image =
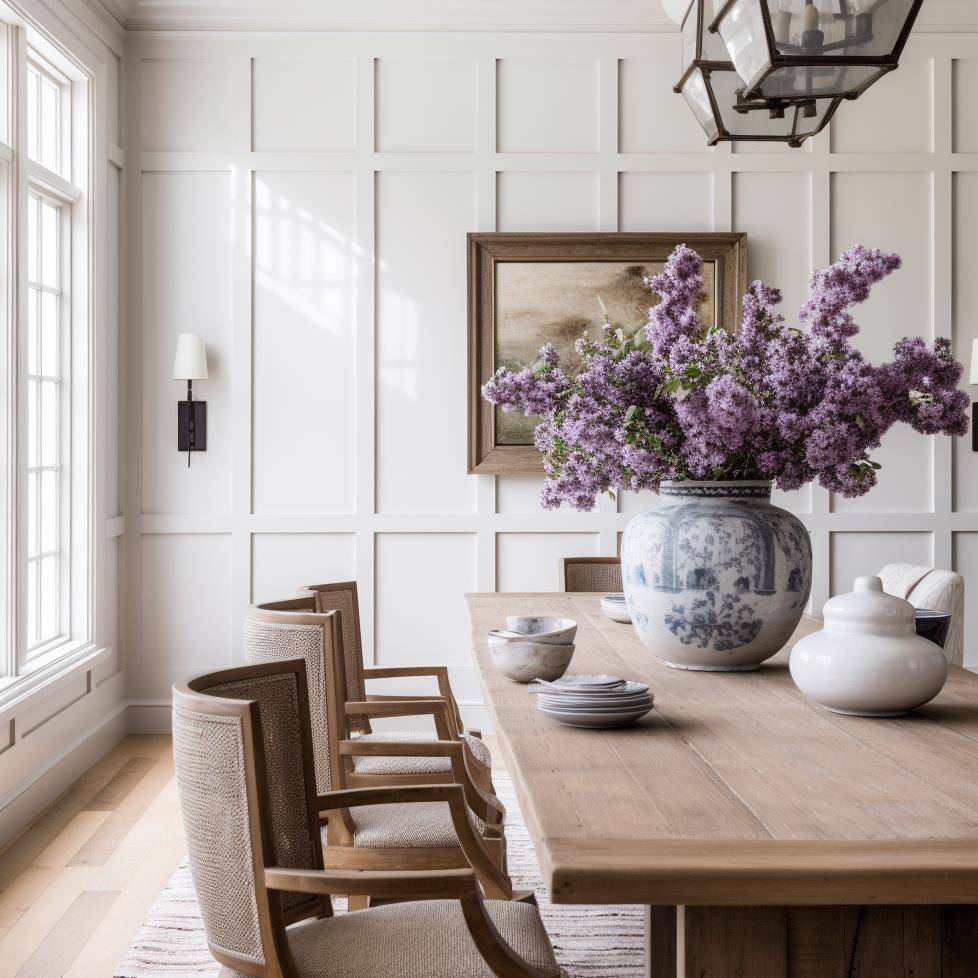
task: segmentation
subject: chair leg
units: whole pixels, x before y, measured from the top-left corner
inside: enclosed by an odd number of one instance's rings
[[[370,895],[348,895],[347,900],[347,908],[348,912],[369,909],[371,900]]]

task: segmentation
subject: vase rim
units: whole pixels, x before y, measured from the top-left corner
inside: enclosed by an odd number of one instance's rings
[[[659,485],[667,487],[686,486],[691,487],[736,486],[759,487],[772,487],[772,480],[690,480],[678,479],[676,480],[663,480]]]
[[[660,485],[659,494],[663,496],[677,496],[748,499],[770,499],[773,483],[769,480],[664,480]]]

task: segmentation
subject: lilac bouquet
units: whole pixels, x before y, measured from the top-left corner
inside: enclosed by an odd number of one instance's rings
[[[879,465],[869,457],[893,424],[904,421],[923,434],[963,435],[967,430],[969,397],[956,387],[962,373],[947,339],[936,339],[931,349],[920,336],[898,341],[892,361],[875,367],[849,342],[859,329],[848,309],[868,299],[871,287],[901,266],[900,257],[856,246],[812,278],[809,298],[799,313],[808,330],[787,326],[778,309],[782,294],[756,280],[743,301],[743,323],[738,333],[701,325],[697,312],[703,285],[700,256],[683,244],[674,250],[662,273],[645,281],[660,301],[650,310],[647,326],[631,334],[606,323],[600,341],[585,336],[576,342],[577,361],[563,366],[551,344],[543,347],[535,364],[517,371],[503,368],[481,388],[484,397],[504,410],[542,417],[533,435],[548,474],[540,499],[546,509],[568,502],[577,510],[591,510],[600,491],[658,489],[661,480],[771,480],[787,491],[814,480],[845,497],[863,495],[876,484]]]

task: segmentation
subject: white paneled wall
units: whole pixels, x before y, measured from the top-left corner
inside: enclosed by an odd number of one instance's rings
[[[880,359],[903,334],[952,335],[961,357],[978,331],[974,273],[978,250],[978,35],[915,36],[900,71],[839,113],[834,129],[800,151],[752,146],[706,150],[701,132],[671,86],[678,74],[677,36],[315,35],[133,39],[129,113],[141,122],[142,143],[131,178],[130,243],[142,262],[131,299],[133,373],[141,378],[142,437],[130,481],[132,509],[143,514],[131,544],[141,606],[130,615],[132,694],[145,703],[165,703],[171,682],[196,669],[233,662],[240,654],[241,621],[248,601],[286,596],[303,583],[356,576],[361,588],[366,655],[380,663],[448,662],[466,699],[475,700],[461,595],[468,590],[553,590],[560,555],[615,553],[621,531],[646,498],[602,499],[594,514],[540,513],[536,500],[540,479],[465,475],[465,232],[475,230],[747,230],[751,273],[783,287],[792,314],[804,297],[809,273],[855,241],[901,252],[906,264],[859,313],[864,350]],[[899,432],[879,452],[885,467],[879,489],[861,501],[838,500],[816,486],[782,497],[812,530],[816,562],[813,604],[891,559],[956,566],[978,583],[978,462],[969,447]],[[209,402],[209,447],[189,468],[174,446],[173,405],[182,392],[167,376],[175,335],[186,330],[204,332],[214,370],[197,394]],[[978,621],[970,621],[967,660],[978,666]]]

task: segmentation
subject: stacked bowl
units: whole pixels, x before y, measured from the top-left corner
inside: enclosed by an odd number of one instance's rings
[[[587,728],[608,728],[624,726],[644,717],[653,707],[653,695],[647,684],[626,681],[613,676],[584,676],[577,675],[551,682],[540,682],[537,692],[537,704],[540,711],[566,725]]]
[[[556,680],[566,672],[574,652],[577,623],[571,619],[541,616],[508,616],[506,630],[490,630],[488,637],[488,644],[494,665],[504,675],[517,682],[528,683],[537,680]]]

